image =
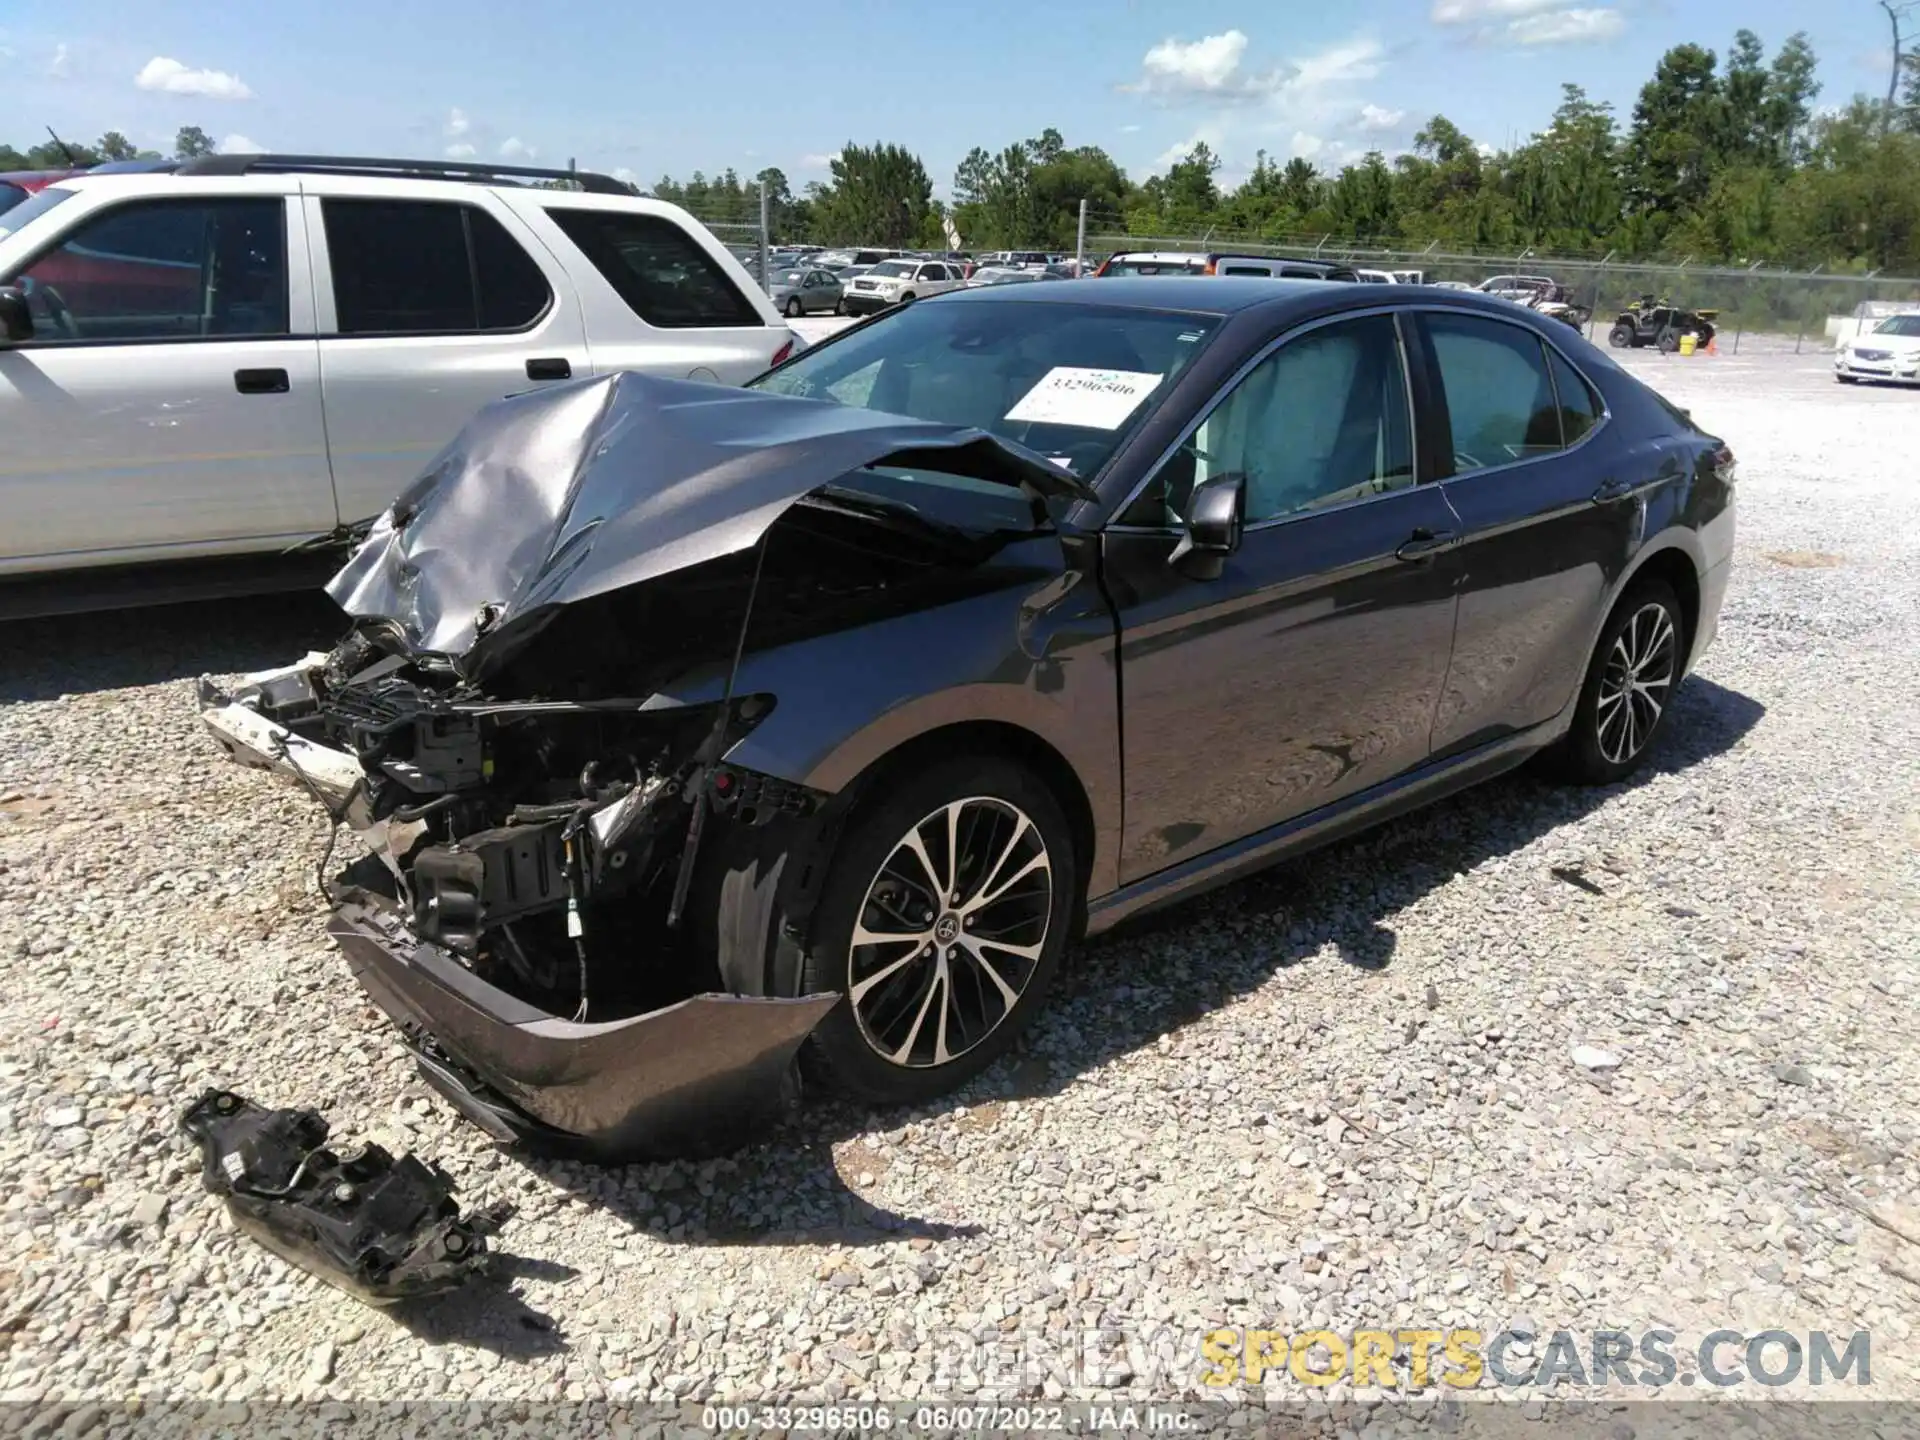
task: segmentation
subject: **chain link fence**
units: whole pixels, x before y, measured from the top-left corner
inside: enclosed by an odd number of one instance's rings
[[[1712,312],[1720,349],[1737,353],[1743,343],[1799,350],[1827,348],[1895,312],[1920,309],[1920,277],[1835,273],[1761,265],[1747,267],[1696,264],[1689,260],[1624,260],[1615,255],[1554,254],[1525,249],[1515,252],[1455,245],[1381,246],[1325,235],[1248,236],[1214,228],[1198,234],[1150,235],[1127,232],[1119,216],[1091,217],[1085,252],[1090,261],[1118,249],[1316,256],[1376,270],[1418,270],[1427,282],[1453,282],[1476,286],[1496,275],[1547,276],[1566,289],[1574,303],[1590,311],[1586,335],[1601,342],[1628,305],[1645,297],[1688,310]],[[763,285],[765,257],[774,244],[759,203],[749,196],[743,202],[694,207],[694,213]]]
[[[1661,303],[1713,314],[1721,348],[1737,352],[1742,342],[1760,336],[1770,348],[1789,344],[1795,351],[1832,345],[1890,313],[1920,308],[1920,277],[1839,274],[1764,266],[1739,267],[1695,264],[1684,258],[1676,261],[1626,261],[1613,256],[1567,256],[1524,249],[1518,253],[1431,246],[1402,248],[1374,246],[1328,236],[1266,237],[1252,240],[1215,230],[1196,236],[1150,236],[1108,230],[1088,235],[1088,254],[1133,250],[1309,255],[1373,269],[1420,271],[1426,282],[1456,282],[1476,286],[1496,275],[1546,276],[1566,288],[1575,303],[1592,311],[1585,333],[1601,341],[1630,303],[1650,295]]]

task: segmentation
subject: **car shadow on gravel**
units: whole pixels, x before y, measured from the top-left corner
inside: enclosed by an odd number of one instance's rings
[[[0,704],[52,700],[63,696],[144,686],[203,675],[254,671],[288,663],[311,649],[331,647],[346,629],[346,619],[331,599],[317,590],[0,622]]]
[[[886,1173],[887,1154],[859,1137],[963,1109],[961,1124],[990,1130],[1002,1102],[1054,1095],[1099,1065],[1160,1040],[1330,946],[1348,964],[1373,973],[1391,968],[1397,941],[1391,917],[1451,879],[1580,818],[1656,776],[1677,774],[1735,747],[1765,714],[1759,702],[1696,675],[1679,692],[1671,727],[1641,774],[1621,785],[1585,788],[1547,784],[1523,769],[1355,837],[1117,929],[1071,950],[1049,1002],[1014,1052],[955,1095],[932,1106],[883,1112],[816,1097],[756,1146],[724,1159],[603,1167],[527,1159],[550,1180],[655,1239],[691,1245],[869,1245],[910,1240],[934,1241],[981,1233],[980,1227],[911,1217],[875,1204],[862,1195]],[[1075,1024],[1089,1004],[1100,1013],[1095,1034]],[[921,1164],[939,1164],[938,1153],[920,1155]]]

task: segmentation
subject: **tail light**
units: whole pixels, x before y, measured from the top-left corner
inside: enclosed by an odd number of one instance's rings
[[[1093,278],[1098,278],[1107,275],[1109,266],[1111,265],[1113,257],[1109,256],[1108,258],[1102,261],[1093,273]]]
[[[1737,464],[1735,456],[1730,447],[1722,443],[1716,451],[1714,457],[1716,473],[1727,484],[1732,485],[1737,480]]]
[[[794,351],[795,345],[795,340],[791,337],[777,349],[769,363],[769,368],[776,367],[790,358]]]
[[[1217,262],[1211,259],[1209,259],[1204,266],[1201,273],[1206,276],[1214,276],[1218,274]]]

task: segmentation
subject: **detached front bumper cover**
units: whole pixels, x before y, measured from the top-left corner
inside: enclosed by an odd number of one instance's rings
[[[840,999],[836,992],[788,999],[705,993],[641,1015],[608,1022],[574,1022],[539,1009],[488,983],[447,951],[412,934],[394,904],[367,890],[343,890],[328,928],[368,996],[399,1025],[426,1079],[470,1119],[501,1141],[520,1142],[537,1151],[610,1161],[726,1151],[780,1115],[794,1096],[795,1057],[801,1045]]]
[[[368,1143],[340,1153],[327,1148],[328,1122],[314,1110],[266,1110],[231,1092],[210,1089],[183,1114],[180,1127],[202,1150],[204,1187],[225,1199],[240,1229],[281,1257],[370,1304],[385,1305],[447,1291],[481,1272],[487,1261],[487,1238],[508,1216],[500,1209],[463,1219],[448,1179],[409,1154],[396,1159],[381,1146]]]

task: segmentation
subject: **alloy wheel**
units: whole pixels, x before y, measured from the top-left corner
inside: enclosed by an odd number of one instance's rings
[[[851,938],[848,996],[861,1034],[872,1050],[893,1064],[917,1069],[944,1065],[975,1048],[1006,1020],[1033,979],[1048,940],[1053,908],[1053,871],[1041,829],[1019,807],[996,797],[976,796],[954,800],[922,818],[896,843],[868,886]]]
[[[1623,765],[1635,758],[1645,746],[1658,724],[1677,672],[1677,631],[1666,605],[1650,602],[1637,609],[1613,641],[1598,689],[1595,716],[1599,751],[1610,764]]]

